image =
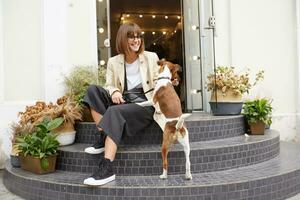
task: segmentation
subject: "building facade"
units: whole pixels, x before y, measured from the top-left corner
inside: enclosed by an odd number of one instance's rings
[[[23,110],[26,105],[33,104],[36,100],[53,101],[63,93],[63,74],[67,74],[70,69],[77,65],[89,65],[98,66],[101,60],[104,66],[109,57],[114,55],[113,42],[117,27],[124,21],[129,21],[136,17],[135,22],[140,24],[145,33],[145,38],[148,42],[148,49],[152,50],[159,45],[165,46],[163,42],[174,40],[169,46],[167,57],[177,61],[183,65],[185,84],[182,88],[181,94],[185,109],[192,112],[209,112],[209,94],[205,89],[205,76],[213,70],[214,65],[231,65],[242,71],[248,68],[254,73],[260,69],[265,70],[265,80],[250,91],[246,98],[259,96],[272,98],[274,108],[272,128],[279,130],[282,140],[299,140],[300,120],[299,116],[300,102],[300,85],[299,78],[300,73],[298,59],[300,55],[298,48],[299,38],[300,0],[169,0],[162,3],[145,0],[38,0],[0,0],[0,130],[6,130],[10,122],[17,119],[17,112]],[[136,7],[140,9],[125,10],[127,7]],[[164,18],[164,22],[158,18]],[[180,46],[171,46],[176,44]]]

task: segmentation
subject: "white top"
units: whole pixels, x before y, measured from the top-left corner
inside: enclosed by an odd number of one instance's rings
[[[140,65],[139,59],[136,59],[133,63],[129,64],[127,63],[125,64],[126,68],[127,84],[127,90],[133,89],[134,88],[138,86],[138,88],[142,87],[142,81],[139,67]]]

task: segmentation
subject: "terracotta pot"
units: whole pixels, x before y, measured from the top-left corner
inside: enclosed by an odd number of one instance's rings
[[[236,94],[231,90],[227,90],[224,97],[223,92],[222,94],[221,90],[217,90],[217,93],[214,92],[216,91],[212,91],[211,95],[211,99],[210,102],[217,102],[215,101],[220,102],[242,102],[242,95],[240,94]],[[217,100],[216,98],[217,96]]]
[[[91,114],[90,110],[87,106],[83,106],[82,113],[82,120],[85,122],[94,122],[94,121]]]
[[[36,174],[44,174],[48,173],[53,172],[55,171],[55,167],[56,163],[57,155],[54,155],[46,157],[47,160],[48,158],[49,165],[47,169],[42,169],[41,164],[41,159],[36,157],[30,156],[25,156],[22,154],[20,154],[19,157],[22,169],[32,172]]]
[[[249,124],[251,133],[253,135],[263,135],[265,131],[265,123],[261,121],[256,121],[258,122]]]

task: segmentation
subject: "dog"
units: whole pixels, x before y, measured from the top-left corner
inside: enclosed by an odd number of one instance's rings
[[[190,159],[189,157],[190,153],[189,136],[188,131],[184,123],[185,119],[191,115],[182,113],[181,102],[173,86],[174,83],[177,84],[179,83],[179,78],[178,73],[179,69],[179,65],[163,60],[161,60],[157,62],[160,67],[156,85],[155,86],[153,94],[153,99],[151,100],[140,103],[136,103],[141,106],[149,106],[153,105],[155,106],[159,105],[160,110],[164,115],[166,119],[165,126],[163,134],[163,140],[161,153],[163,162],[163,172],[160,176],[161,179],[167,179],[167,173],[168,163],[167,156],[169,151],[170,145],[178,141],[183,147],[185,155],[186,161],[186,166],[185,178],[189,180],[193,178],[192,177],[190,167]]]

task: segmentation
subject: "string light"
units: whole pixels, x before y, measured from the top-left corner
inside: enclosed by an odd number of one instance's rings
[[[152,32],[152,35],[155,35],[156,33],[157,32]]]
[[[146,33],[143,31],[140,33],[143,35]]]
[[[124,17],[121,17],[121,20],[124,20]]]
[[[105,32],[104,31],[104,27],[103,29],[102,27],[97,30],[101,33]]]
[[[101,66],[105,65],[106,62],[104,60],[100,60],[100,64]]]
[[[169,14],[171,15],[160,14],[156,14],[146,13],[142,14],[136,13],[124,13],[122,14],[121,12],[121,16],[125,18],[125,17],[129,18],[130,17],[134,17],[132,18],[137,17],[142,18],[148,16],[153,18],[154,19],[158,18],[158,17],[166,19],[174,18],[181,19],[181,16],[179,15]]]
[[[163,35],[166,35],[166,31],[163,31]]]

